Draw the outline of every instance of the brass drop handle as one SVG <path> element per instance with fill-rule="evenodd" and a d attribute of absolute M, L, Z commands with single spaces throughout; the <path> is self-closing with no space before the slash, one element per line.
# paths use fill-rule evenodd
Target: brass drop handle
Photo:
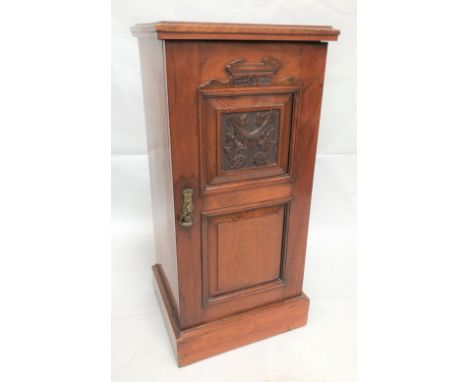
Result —
<path fill-rule="evenodd" d="M 193 210 L 194 208 L 192 199 L 193 191 L 191 188 L 187 188 L 182 191 L 183 193 L 184 200 L 182 208 L 182 213 L 179 219 L 180 224 L 184 227 L 191 227 L 193 224 Z"/>

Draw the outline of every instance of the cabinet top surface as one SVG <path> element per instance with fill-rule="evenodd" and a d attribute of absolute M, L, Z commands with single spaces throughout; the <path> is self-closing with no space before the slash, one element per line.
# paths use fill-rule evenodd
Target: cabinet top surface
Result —
<path fill-rule="evenodd" d="M 332 41 L 337 40 L 340 31 L 329 26 L 290 25 L 272 24 L 246 24 L 224 23 L 194 22 L 184 22 L 163 21 L 155 23 L 138 24 L 131 28 L 133 35 L 137 37 L 157 38 L 163 40 L 169 40 L 173 39 L 180 40 L 261 40 L 284 41 Z"/>

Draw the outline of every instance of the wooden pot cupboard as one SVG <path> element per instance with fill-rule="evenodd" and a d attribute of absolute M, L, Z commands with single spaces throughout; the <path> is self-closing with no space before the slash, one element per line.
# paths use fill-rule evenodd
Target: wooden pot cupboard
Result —
<path fill-rule="evenodd" d="M 306 325 L 310 301 L 302 290 L 310 205 L 328 41 L 338 40 L 339 31 L 328 26 L 261 25 L 180 22 L 161 22 L 134 26 L 131 33 L 138 38 L 144 97 L 157 259 L 153 269 L 158 297 L 179 367 L 222 352 Z"/>

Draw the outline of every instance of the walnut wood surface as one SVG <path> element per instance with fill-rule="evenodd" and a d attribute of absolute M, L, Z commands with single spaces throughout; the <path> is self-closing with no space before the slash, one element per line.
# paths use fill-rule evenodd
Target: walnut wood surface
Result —
<path fill-rule="evenodd" d="M 133 35 L 139 37 L 157 38 L 165 40 L 173 39 L 182 40 L 186 39 L 191 40 L 252 40 L 297 41 L 330 41 L 337 40 L 340 31 L 328 26 L 285 25 L 255 24 L 218 23 L 198 22 L 178 22 L 162 21 L 157 23 L 139 24 L 135 25 L 132 29 Z"/>
<path fill-rule="evenodd" d="M 139 39 L 139 45 L 142 81 L 144 99 L 146 130 L 150 175 L 154 228 L 155 245 L 157 260 L 164 268 L 172 292 L 170 294 L 178 310 L 179 303 L 179 294 L 177 266 L 174 201 L 169 131 L 165 82 L 164 45 L 163 41 L 144 39 Z"/>
<path fill-rule="evenodd" d="M 183 330 L 179 326 L 174 308 L 170 304 L 164 275 L 159 263 L 152 267 L 156 286 L 156 291 L 168 333 L 179 367 L 188 365 L 198 361 L 257 341 L 301 327 L 306 325 L 308 317 L 309 301 L 308 297 L 304 294 L 272 304 L 267 305 L 223 319 Z"/>
<path fill-rule="evenodd" d="M 239 212 L 227 212 L 211 216 L 205 215 L 205 224 L 203 228 L 207 247 L 203 252 L 206 269 L 204 270 L 207 277 L 204 281 L 205 303 L 220 295 L 225 295 L 230 292 L 242 290 L 247 294 L 251 287 L 280 279 L 281 275 L 283 247 L 283 230 L 286 208 L 284 204 L 252 209 Z"/>
<path fill-rule="evenodd" d="M 222 318 L 266 304 L 301 295 L 307 236 L 311 190 L 316 147 L 327 43 L 309 43 L 186 41 L 166 41 L 166 62 L 175 206 L 175 211 L 182 211 L 182 189 L 193 188 L 194 224 L 190 229 L 176 225 L 180 314 L 179 318 L 182 329 Z M 263 107 L 269 110 L 273 104 L 284 104 L 284 93 L 292 98 L 292 110 L 288 115 L 289 123 L 283 123 L 279 133 L 288 132 L 283 145 L 286 161 L 283 165 L 286 170 L 283 174 L 271 174 L 268 166 L 232 171 L 233 180 L 229 173 L 223 173 L 215 187 L 206 189 L 203 173 L 216 165 L 210 157 L 216 158 L 222 147 L 220 137 L 215 132 L 208 133 L 216 123 L 216 118 L 210 120 L 208 111 L 199 105 L 205 102 L 204 85 L 213 79 L 226 80 L 226 65 L 239 57 L 250 63 L 261 63 L 264 57 L 272 57 L 280 63 L 281 67 L 275 74 L 271 85 L 260 87 L 245 87 L 241 94 L 236 86 L 233 91 L 222 87 L 224 93 L 210 94 L 209 101 L 216 102 L 223 113 L 245 107 Z M 217 213 L 237 213 L 245 210 L 260 209 L 268 205 L 280 204 L 290 199 L 286 218 L 274 228 L 270 227 L 271 233 L 283 230 L 284 271 L 280 282 L 267 284 L 247 290 L 233 298 L 218 299 L 216 303 L 206 303 L 206 291 L 209 287 L 210 273 L 220 271 L 206 265 L 210 260 L 209 249 L 218 238 L 204 228 L 206 218 Z M 296 78 L 295 86 L 288 88 L 281 84 L 277 90 L 275 82 L 283 83 L 284 78 Z M 244 244 L 253 254 L 256 250 L 255 241 L 249 241 Z M 276 262 L 275 255 L 262 257 L 264 261 Z M 261 282 L 260 278 L 250 280 L 250 284 L 257 285 Z M 253 172 L 251 177 L 240 179 L 239 175 Z M 268 99 L 270 93 L 276 98 Z"/>
<path fill-rule="evenodd" d="M 155 226 L 159 264 L 153 268 L 163 312 L 180 366 L 305 324 L 307 319 L 308 299 L 303 295 L 302 288 L 312 187 L 327 47 L 327 42 L 314 41 L 336 39 L 339 32 L 330 27 L 323 27 L 187 23 L 166 23 L 139 25 L 132 30 L 139 38 L 147 126 Z M 193 224 L 185 228 L 178 221 L 184 203 L 183 190 L 192 188 Z M 168 40 L 161 43 L 156 37 Z"/>

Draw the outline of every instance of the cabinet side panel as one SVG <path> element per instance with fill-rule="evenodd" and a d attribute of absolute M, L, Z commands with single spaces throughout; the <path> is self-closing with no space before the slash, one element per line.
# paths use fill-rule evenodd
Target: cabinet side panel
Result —
<path fill-rule="evenodd" d="M 322 96 L 327 48 L 327 43 L 314 43 L 312 44 L 304 44 L 302 52 L 301 77 L 304 84 L 304 89 L 301 99 L 298 116 L 299 121 L 297 139 L 295 143 L 295 153 L 293 158 L 296 177 L 293 190 L 294 198 L 291 202 L 289 225 L 289 231 L 287 247 L 287 257 L 285 273 L 290 282 L 288 284 L 288 297 L 300 294 L 302 290 L 309 223 L 312 188 L 319 128 Z"/>
<path fill-rule="evenodd" d="M 151 185 L 151 193 L 154 225 L 155 245 L 157 256 L 157 262 L 161 264 L 172 294 L 171 298 L 175 308 L 179 311 L 179 300 L 176 247 L 174 205 L 169 123 L 167 111 L 167 92 L 165 70 L 164 42 L 152 39 L 139 39 L 139 45 L 145 113 L 148 151 Z"/>

